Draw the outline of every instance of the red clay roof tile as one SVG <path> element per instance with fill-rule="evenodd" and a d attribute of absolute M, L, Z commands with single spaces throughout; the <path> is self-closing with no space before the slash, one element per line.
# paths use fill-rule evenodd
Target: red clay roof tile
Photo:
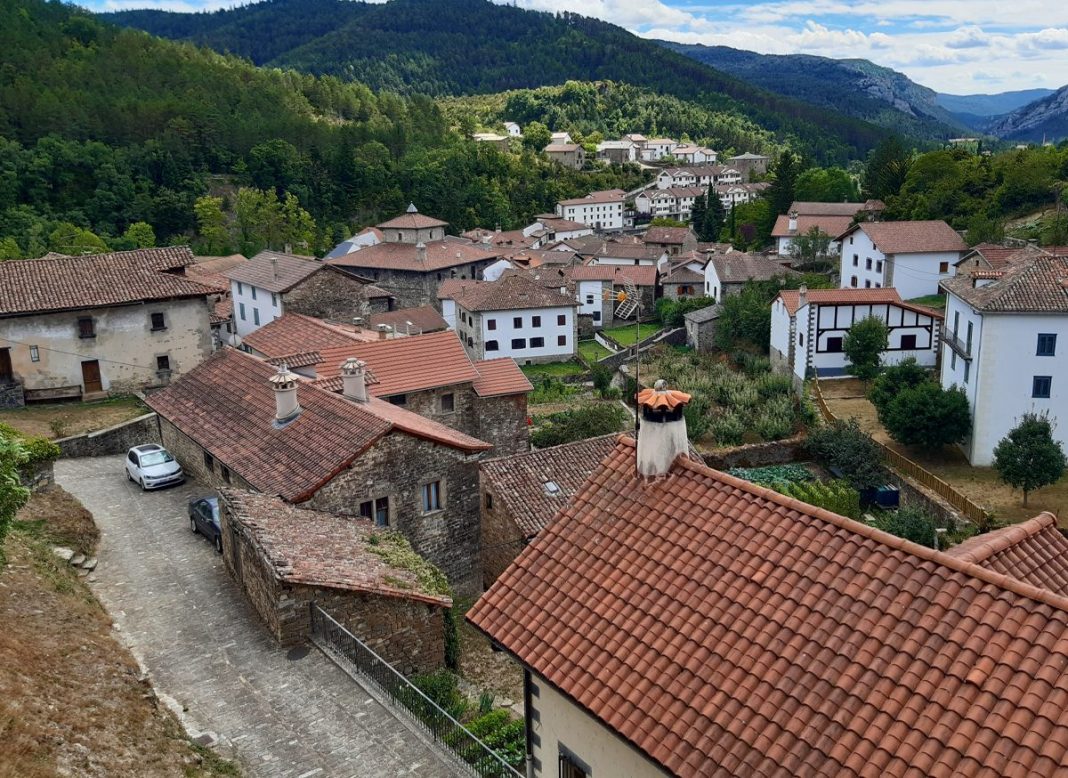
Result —
<path fill-rule="evenodd" d="M 474 364 L 479 376 L 474 383 L 474 389 L 480 397 L 489 397 L 516 394 L 525 394 L 533 390 L 532 384 L 512 358 L 499 358 L 497 359 L 479 361 Z"/>

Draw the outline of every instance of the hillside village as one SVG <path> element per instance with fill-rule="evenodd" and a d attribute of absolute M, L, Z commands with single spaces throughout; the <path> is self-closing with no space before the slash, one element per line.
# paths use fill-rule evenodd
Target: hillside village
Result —
<path fill-rule="evenodd" d="M 701 130 L 591 131 L 591 124 L 529 120 L 514 95 L 447 127 L 465 102 L 440 112 L 367 90 L 368 137 L 341 137 L 349 168 L 309 153 L 319 179 L 300 183 L 287 149 L 253 144 L 237 175 L 207 175 L 197 197 L 173 195 L 174 230 L 156 236 L 146 221 L 98 236 L 87 221 L 35 226 L 28 206 L 0 211 L 0 607 L 11 632 L 0 644 L 0 712 L 6 724 L 0 775 L 476 776 L 933 775 L 1051 776 L 1068 772 L 1068 524 L 1068 427 L 1068 225 L 1060 204 L 1010 224 L 940 196 L 972 169 L 1009 164 L 977 145 L 918 151 L 887 135 L 848 167 L 821 166 L 791 150 L 785 136 L 748 148 Z M 1068 145 L 996 151 L 1047 164 L 1050 178 L 1068 176 Z M 392 159 L 397 144 L 444 132 L 453 168 L 422 147 Z M 301 203 L 346 217 L 318 224 Z M 999 171 L 997 202 L 1020 194 Z M 936 184 L 923 188 L 909 175 L 924 167 Z M 166 142 L 193 130 L 170 124 Z M 299 198 L 269 176 L 288 176 Z"/>

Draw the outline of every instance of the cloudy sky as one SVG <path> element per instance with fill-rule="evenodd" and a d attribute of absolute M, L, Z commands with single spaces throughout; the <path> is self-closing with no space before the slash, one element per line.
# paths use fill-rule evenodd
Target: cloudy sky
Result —
<path fill-rule="evenodd" d="M 955 93 L 992 92 L 1039 87 L 1056 88 L 1068 83 L 1068 3 L 1063 0 L 803 0 L 681 0 L 501 0 L 537 10 L 578 12 L 619 24 L 643 36 L 748 49 L 765 53 L 805 53 L 838 58 L 864 58 L 901 71 L 915 80 L 940 91 Z M 83 0 L 84 4 L 99 10 L 107 8 L 155 7 L 179 10 L 208 9 L 233 5 L 222 0 Z"/>

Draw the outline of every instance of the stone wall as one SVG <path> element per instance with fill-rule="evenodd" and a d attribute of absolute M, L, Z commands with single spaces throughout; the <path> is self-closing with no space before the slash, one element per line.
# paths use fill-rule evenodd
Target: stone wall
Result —
<path fill-rule="evenodd" d="M 790 463 L 805 460 L 804 444 L 805 439 L 802 435 L 784 440 L 750 444 L 702 453 L 705 463 L 710 467 L 721 470 L 726 470 L 737 467 L 758 467 Z"/>
<path fill-rule="evenodd" d="M 395 431 L 378 442 L 356 459 L 350 468 L 329 482 L 307 502 L 305 507 L 343 515 L 358 515 L 360 501 L 388 495 L 390 502 L 390 526 L 405 536 L 415 551 L 436 565 L 445 573 L 453 590 L 461 596 L 479 593 L 479 556 L 478 455 L 468 455 L 456 449 Z M 442 481 L 444 509 L 426 514 L 422 512 L 422 485 L 434 481 Z"/>
<path fill-rule="evenodd" d="M 437 271 L 417 272 L 383 268 L 376 269 L 353 267 L 342 267 L 347 272 L 369 279 L 395 296 L 397 309 L 432 305 L 440 309 L 437 293 L 438 288 L 443 280 L 450 278 L 465 279 L 479 279 L 484 268 L 497 260 L 491 259 L 462 265 Z"/>
<path fill-rule="evenodd" d="M 494 445 L 494 449 L 488 455 L 494 457 L 507 456 L 528 451 L 530 447 L 529 440 L 530 428 L 528 422 L 528 396 L 523 394 L 478 398 L 475 418 L 478 424 L 478 431 L 472 434 L 479 439 Z"/>
<path fill-rule="evenodd" d="M 483 589 L 487 589 L 514 560 L 527 544 L 527 540 L 519 529 L 514 519 L 499 500 L 491 500 L 488 496 L 488 491 L 485 479 L 480 478 L 481 527 L 481 569 Z"/>
<path fill-rule="evenodd" d="M 54 475 L 54 461 L 47 461 L 37 463 L 24 469 L 20 469 L 19 476 L 21 485 L 27 488 L 32 492 L 39 492 L 54 484 L 55 480 Z"/>
<path fill-rule="evenodd" d="M 325 270 L 318 272 L 283 294 L 283 302 L 286 311 L 348 323 L 354 317 L 365 317 L 388 308 L 387 301 L 376 300 L 377 305 L 373 306 L 367 298 L 366 284 L 349 274 L 329 266 Z"/>
<path fill-rule="evenodd" d="M 227 486 L 244 489 L 248 491 L 258 491 L 239 475 L 231 470 L 227 464 L 213 458 L 210 470 L 204 458 L 205 449 L 163 417 L 159 418 L 160 439 L 163 446 L 173 454 L 187 474 L 211 489 L 217 490 Z"/>
<path fill-rule="evenodd" d="M 129 421 L 103 429 L 81 435 L 67 437 L 55 441 L 61 450 L 61 457 L 66 458 L 102 456 L 116 454 L 124 454 L 133 446 L 145 443 L 162 443 L 156 413 L 148 413 Z"/>
<path fill-rule="evenodd" d="M 953 527 L 959 525 L 962 521 L 961 515 L 948 504 L 935 494 L 911 479 L 888 468 L 888 482 L 899 488 L 900 494 L 900 505 L 917 508 L 933 518 L 943 526 Z"/>
<path fill-rule="evenodd" d="M 15 409 L 23 407 L 25 404 L 24 390 L 22 384 L 16 382 L 0 386 L 0 409 Z"/>

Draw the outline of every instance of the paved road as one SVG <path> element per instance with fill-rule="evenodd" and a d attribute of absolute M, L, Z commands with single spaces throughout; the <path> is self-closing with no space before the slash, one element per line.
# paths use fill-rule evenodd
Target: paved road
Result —
<path fill-rule="evenodd" d="M 126 643 L 151 676 L 156 689 L 186 709 L 183 718 L 192 735 L 206 733 L 233 747 L 249 775 L 296 778 L 347 776 L 445 776 L 454 774 L 425 743 L 314 647 L 304 658 L 291 660 L 272 640 L 227 573 L 219 555 L 203 537 L 190 532 L 185 505 L 189 497 L 200 492 L 195 484 L 144 494 L 124 477 L 121 456 L 58 461 L 55 466 L 57 482 L 80 500 L 93 514 L 102 534 L 96 571 L 90 584 L 120 628 Z"/>

